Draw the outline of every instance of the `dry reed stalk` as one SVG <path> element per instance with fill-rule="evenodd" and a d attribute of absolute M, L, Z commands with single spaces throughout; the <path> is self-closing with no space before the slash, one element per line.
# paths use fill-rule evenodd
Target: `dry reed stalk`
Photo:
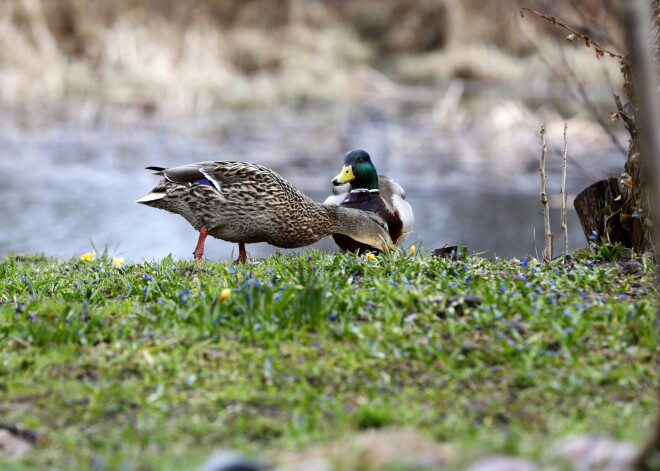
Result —
<path fill-rule="evenodd" d="M 546 262 L 552 259 L 552 236 L 550 222 L 550 216 L 549 203 L 546 191 L 546 174 L 545 170 L 546 154 L 546 126 L 544 123 L 541 127 L 541 141 L 542 145 L 540 163 L 540 174 L 541 178 L 540 193 L 540 199 L 542 206 L 542 211 L 544 223 L 544 244 L 543 257 Z"/>
<path fill-rule="evenodd" d="M 566 186 L 567 162 L 567 123 L 565 123 L 563 135 L 564 137 L 564 144 L 562 154 L 562 178 L 560 194 L 561 192 L 561 226 L 564 238 L 564 243 L 563 254 L 564 260 L 568 255 L 568 232 L 566 214 L 566 205 L 567 201 Z"/>

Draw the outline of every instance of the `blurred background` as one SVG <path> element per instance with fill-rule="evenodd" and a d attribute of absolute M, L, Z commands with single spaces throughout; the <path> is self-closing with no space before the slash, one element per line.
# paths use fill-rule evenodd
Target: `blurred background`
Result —
<path fill-rule="evenodd" d="M 619 59 L 599 56 L 582 41 L 567 40 L 568 31 L 520 7 L 528 7 L 555 17 L 610 50 L 625 54 L 616 0 L 352 0 L 199 0 L 193 3 L 166 0 L 3 0 L 0 6 L 0 253 L 43 253 L 63 257 L 77 256 L 95 247 L 136 262 L 172 255 L 190 258 L 198 236 L 182 217 L 133 203 L 159 181 L 144 166 L 172 166 L 204 160 L 248 160 L 270 166 L 318 202 L 324 200 L 348 150 L 360 147 L 370 153 L 378 171 L 396 179 L 406 190 L 416 216 L 415 231 L 406 241 L 429 249 L 457 243 L 501 257 L 537 256 L 543 249 L 539 186 L 540 126 L 547 122 L 549 187 L 557 254 L 562 243 L 558 209 L 564 122 L 568 123 L 568 200 L 593 182 L 622 173 L 628 144 L 622 123 L 608 119 L 614 107 L 613 92 L 621 92 L 622 82 Z M 212 259 L 228 259 L 236 247 L 224 241 L 208 240 L 205 255 Z M 587 245 L 569 200 L 570 249 Z M 263 244 L 247 246 L 255 258 L 279 250 Z M 330 237 L 316 245 L 325 250 L 335 250 Z"/>

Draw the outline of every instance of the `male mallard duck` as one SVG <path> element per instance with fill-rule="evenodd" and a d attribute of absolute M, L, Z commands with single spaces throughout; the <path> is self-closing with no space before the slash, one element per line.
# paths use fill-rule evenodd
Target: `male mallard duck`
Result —
<path fill-rule="evenodd" d="M 332 181 L 334 187 L 333 194 L 325 200 L 325 204 L 339 204 L 343 207 L 359 209 L 376 213 L 387 222 L 390 236 L 393 242 L 404 239 L 412 230 L 414 219 L 412 209 L 409 203 L 405 201 L 405 192 L 401 186 L 392 179 L 383 175 L 379 176 L 368 153 L 362 150 L 352 150 L 345 155 L 343 169 Z M 341 250 L 353 252 L 357 250 L 360 253 L 374 249 L 374 247 L 343 234 L 336 234 L 332 236 Z"/>
<path fill-rule="evenodd" d="M 200 233 L 194 256 L 197 261 L 202 258 L 206 235 L 239 244 L 239 256 L 235 262 L 246 262 L 245 243 L 265 242 L 281 248 L 295 248 L 309 245 L 330 234 L 344 234 L 365 244 L 385 249 L 391 242 L 385 222 L 379 217 L 369 212 L 314 202 L 271 169 L 254 163 L 223 161 L 216 162 L 210 161 L 170 168 L 146 167 L 164 177 L 150 193 L 135 202 L 144 204 L 181 215 Z"/>

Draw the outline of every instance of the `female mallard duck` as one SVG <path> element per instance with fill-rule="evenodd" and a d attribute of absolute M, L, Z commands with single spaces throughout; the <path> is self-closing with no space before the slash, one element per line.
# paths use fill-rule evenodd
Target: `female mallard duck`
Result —
<path fill-rule="evenodd" d="M 181 215 L 200 233 L 194 256 L 197 261 L 202 258 L 206 235 L 239 244 L 239 255 L 235 262 L 246 262 L 245 243 L 265 242 L 281 248 L 295 248 L 309 245 L 330 234 L 343 234 L 370 246 L 386 249 L 391 243 L 385 222 L 379 217 L 371 213 L 313 201 L 272 170 L 255 163 L 223 161 L 216 162 L 210 161 L 170 168 L 146 167 L 164 177 L 150 193 L 141 198 L 137 202 Z"/>
<path fill-rule="evenodd" d="M 390 236 L 393 242 L 404 239 L 412 230 L 414 219 L 412 209 L 409 203 L 405 201 L 405 192 L 401 186 L 392 179 L 383 175 L 379 176 L 367 152 L 360 150 L 352 150 L 345 155 L 343 168 L 340 174 L 336 176 L 332 182 L 335 186 L 332 195 L 325 200 L 325 204 L 338 204 L 344 207 L 364 210 L 376 213 L 387 222 Z M 362 253 L 366 251 L 373 250 L 375 246 L 371 246 L 344 234 L 336 234 L 332 236 L 341 250 Z"/>

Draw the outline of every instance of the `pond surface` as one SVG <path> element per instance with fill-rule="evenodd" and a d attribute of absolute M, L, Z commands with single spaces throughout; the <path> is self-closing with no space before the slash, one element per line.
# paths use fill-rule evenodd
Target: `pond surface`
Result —
<path fill-rule="evenodd" d="M 170 253 L 179 258 L 190 258 L 198 236 L 182 217 L 133 203 L 153 187 L 159 179 L 143 168 L 149 165 L 170 166 L 205 160 L 251 160 L 273 168 L 316 201 L 322 201 L 331 190 L 330 180 L 341 168 L 343 153 L 353 148 L 367 149 L 380 172 L 395 178 L 405 187 L 415 214 L 415 232 L 406 240 L 429 250 L 446 244 L 466 244 L 470 249 L 508 258 L 542 252 L 542 223 L 538 193 L 539 118 L 506 103 L 477 120 L 455 120 L 439 113 L 436 106 L 411 108 L 403 104 L 387 103 L 354 108 L 343 105 L 328 109 L 278 109 L 266 111 L 218 111 L 202 118 L 164 118 L 141 114 L 135 110 L 100 110 L 85 104 L 57 110 L 26 110 L 0 113 L 0 257 L 10 253 L 40 253 L 68 258 L 97 248 L 134 261 L 158 259 Z M 625 157 L 599 127 L 577 119 L 569 124 L 569 155 L 568 194 L 576 194 L 596 180 L 620 174 Z M 558 194 L 563 122 L 548 125 L 549 194 Z M 210 259 L 230 260 L 237 247 L 225 241 L 208 239 L 205 256 Z M 587 245 L 574 212 L 569 204 L 570 249 Z M 248 246 L 250 256 L 259 257 L 281 250 L 261 243 Z M 557 235 L 557 248 L 562 246 L 558 209 L 552 209 L 553 228 Z M 315 245 L 324 250 L 335 250 L 331 237 Z M 625 135 L 616 138 L 625 144 Z"/>

